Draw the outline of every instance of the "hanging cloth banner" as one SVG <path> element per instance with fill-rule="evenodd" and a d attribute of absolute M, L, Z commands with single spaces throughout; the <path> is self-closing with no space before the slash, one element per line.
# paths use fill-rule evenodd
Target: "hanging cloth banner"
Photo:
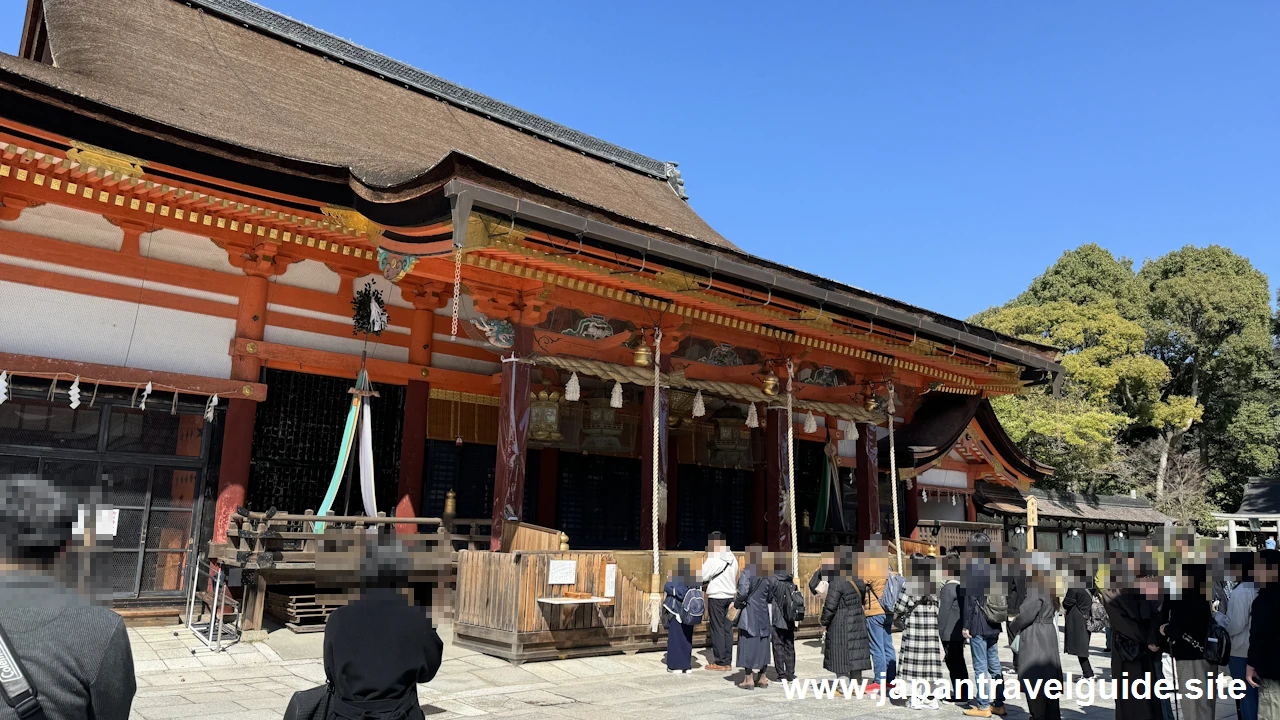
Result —
<path fill-rule="evenodd" d="M 339 455 L 331 481 L 320 509 L 318 515 L 323 516 L 329 513 L 334 502 L 346 468 L 361 405 L 361 395 L 354 395 L 344 430 Z M 315 525 L 315 532 L 323 534 L 325 525 L 324 521 L 317 521 Z"/>
<path fill-rule="evenodd" d="M 366 516 L 371 517 L 377 517 L 377 509 L 375 492 L 372 441 L 371 404 L 367 398 L 362 405 L 362 420 L 360 424 L 360 441 L 359 454 L 361 495 Z M 369 531 L 376 532 L 377 526 L 368 527 Z"/>
<path fill-rule="evenodd" d="M 830 462 L 823 462 L 823 475 L 821 480 L 817 505 L 816 514 L 812 527 L 812 532 L 824 532 L 827 528 L 827 520 L 829 513 Z"/>

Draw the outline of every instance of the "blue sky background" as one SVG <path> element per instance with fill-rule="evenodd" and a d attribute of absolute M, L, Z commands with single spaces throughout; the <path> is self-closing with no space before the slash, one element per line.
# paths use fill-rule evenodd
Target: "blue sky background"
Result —
<path fill-rule="evenodd" d="M 380 2 L 344 0 L 264 0 L 269 7 L 481 92 L 640 152 L 680 163 L 693 207 L 723 234 L 749 252 L 960 318 L 1011 298 L 1065 250 L 1092 241 L 1139 262 L 1187 244 L 1229 245 L 1273 278 L 1280 277 L 1280 3 L 1245 0 L 1228 3 L 1140 1 L 1117 3 L 917 2 L 762 3 L 748 2 Z M 0 0 L 0 51 L 15 52 L 26 0 Z"/>

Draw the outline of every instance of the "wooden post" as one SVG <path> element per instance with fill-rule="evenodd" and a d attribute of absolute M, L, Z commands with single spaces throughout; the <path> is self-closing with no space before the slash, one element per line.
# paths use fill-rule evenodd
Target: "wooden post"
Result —
<path fill-rule="evenodd" d="M 500 551 L 506 518 L 520 518 L 522 510 L 530 410 L 530 365 L 522 362 L 503 362 L 502 366 L 499 408 L 497 457 L 495 479 L 491 551 Z"/>
<path fill-rule="evenodd" d="M 398 497 L 395 513 L 397 517 L 418 517 L 422 493 L 430 386 L 425 378 L 407 381 L 403 422 Z M 401 296 L 415 306 L 411 321 L 407 362 L 428 368 L 431 364 L 434 317 L 433 311 L 443 304 L 444 285 L 401 285 Z M 396 533 L 404 534 L 417 532 L 416 527 L 410 524 L 396 525 Z"/>
<path fill-rule="evenodd" d="M 875 425 L 867 423 L 859 423 L 856 428 L 858 432 L 856 460 L 855 465 L 855 485 L 857 497 L 857 539 L 864 543 L 881 531 L 878 489 L 879 468 L 878 463 L 878 442 Z"/>
<path fill-rule="evenodd" d="M 256 414 L 256 402 L 241 398 L 229 398 L 225 420 L 213 535 L 213 542 L 220 543 L 226 541 L 231 515 L 246 502 L 252 452 L 252 443 Z M 275 272 L 274 260 L 258 257 L 246 259 L 241 257 L 239 252 L 229 247 L 228 253 L 233 254 L 232 263 L 243 267 L 246 276 L 237 310 L 236 337 L 260 341 L 264 336 L 267 318 L 268 280 Z M 232 357 L 231 378 L 238 380 L 259 382 L 262 361 L 254 354 L 237 354 Z"/>
<path fill-rule="evenodd" d="M 1026 499 L 1026 517 L 1027 551 L 1035 551 L 1036 539 L 1035 535 L 1038 524 L 1038 499 L 1034 496 L 1028 495 Z"/>
<path fill-rule="evenodd" d="M 766 411 L 765 446 L 766 468 L 765 495 L 766 543 L 768 550 L 775 552 L 789 552 L 791 548 L 791 532 L 786 505 L 786 495 L 788 486 L 787 429 L 792 419 L 784 408 L 771 408 Z"/>

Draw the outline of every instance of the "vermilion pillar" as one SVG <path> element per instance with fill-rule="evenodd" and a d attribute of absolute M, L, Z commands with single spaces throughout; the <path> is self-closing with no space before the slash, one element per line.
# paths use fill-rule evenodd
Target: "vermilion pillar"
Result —
<path fill-rule="evenodd" d="M 425 379 L 408 381 L 403 419 L 398 496 L 395 512 L 395 517 L 418 517 L 421 500 L 430 387 Z M 404 286 L 401 291 L 403 297 L 415 305 L 411 321 L 408 358 L 410 364 L 429 368 L 431 362 L 434 316 L 433 310 L 441 305 L 440 293 L 423 286 Z M 396 525 L 397 533 L 413 533 L 417 529 L 411 524 Z"/>
<path fill-rule="evenodd" d="M 491 550 L 500 551 L 504 525 L 508 518 L 519 520 L 522 512 L 530 410 L 530 365 L 522 362 L 504 362 L 502 366 L 498 426 L 498 441 L 495 480 Z"/>
<path fill-rule="evenodd" d="M 654 417 L 653 418 L 654 388 L 645 387 L 639 443 L 640 455 L 642 460 L 641 479 L 641 523 L 640 532 L 642 549 L 653 549 L 652 525 L 653 503 L 653 470 L 654 456 L 652 447 L 653 443 Z M 659 482 L 666 486 L 668 465 L 667 459 L 669 446 L 668 442 L 667 419 L 669 408 L 669 390 L 662 389 L 660 394 L 658 420 L 659 451 L 657 461 Z M 659 518 L 658 537 L 659 548 L 664 550 L 666 541 L 666 526 L 670 519 L 669 515 L 666 522 Z"/>
<path fill-rule="evenodd" d="M 767 549 L 776 552 L 785 552 L 791 550 L 791 534 L 790 521 L 786 502 L 789 485 L 788 474 L 788 426 L 792 419 L 785 408 L 771 409 L 767 410 L 767 422 L 764 430 L 765 442 L 765 508 Z"/>
<path fill-rule="evenodd" d="M 855 485 L 857 496 L 857 536 L 860 542 L 865 542 L 873 535 L 881 532 L 878 490 L 878 440 L 875 425 L 859 423 L 857 427 L 858 434 L 855 470 Z"/>
<path fill-rule="evenodd" d="M 230 398 L 227 404 L 214 524 L 213 543 L 225 543 L 231 515 L 246 502 L 257 403 L 241 398 Z M 246 276 L 238 306 L 236 326 L 236 337 L 262 341 L 265 332 L 267 309 L 268 279 L 273 273 L 271 266 L 265 268 L 255 261 L 245 261 L 244 266 Z M 259 380 L 261 361 L 255 355 L 233 356 L 231 378 L 255 383 Z"/>

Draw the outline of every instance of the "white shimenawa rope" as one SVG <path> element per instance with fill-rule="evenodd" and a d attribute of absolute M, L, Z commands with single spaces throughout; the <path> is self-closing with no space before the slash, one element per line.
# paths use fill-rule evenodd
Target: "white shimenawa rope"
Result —
<path fill-rule="evenodd" d="M 652 505 L 651 522 L 653 565 L 653 572 L 650 602 L 651 632 L 657 632 L 659 626 L 661 606 L 660 579 L 659 525 L 660 473 L 660 432 L 662 419 L 660 417 L 661 401 L 660 368 L 660 355 L 661 329 L 657 328 L 655 332 L 653 362 L 654 373 L 653 378 L 652 435 L 651 461 Z"/>
<path fill-rule="evenodd" d="M 798 534 L 796 514 L 795 491 L 794 435 L 793 408 L 793 361 L 788 357 L 787 364 L 787 413 L 786 417 L 788 470 L 788 497 L 793 578 L 799 579 L 798 562 Z"/>
<path fill-rule="evenodd" d="M 888 425 L 888 432 L 890 463 L 890 482 L 893 506 L 893 516 L 895 543 L 899 574 L 904 572 L 903 557 L 901 541 L 901 528 L 899 518 L 898 487 L 897 482 L 898 478 L 896 470 L 896 456 L 894 440 L 894 417 L 896 410 L 894 399 L 894 388 L 892 382 L 887 385 L 888 397 L 887 405 Z"/>

